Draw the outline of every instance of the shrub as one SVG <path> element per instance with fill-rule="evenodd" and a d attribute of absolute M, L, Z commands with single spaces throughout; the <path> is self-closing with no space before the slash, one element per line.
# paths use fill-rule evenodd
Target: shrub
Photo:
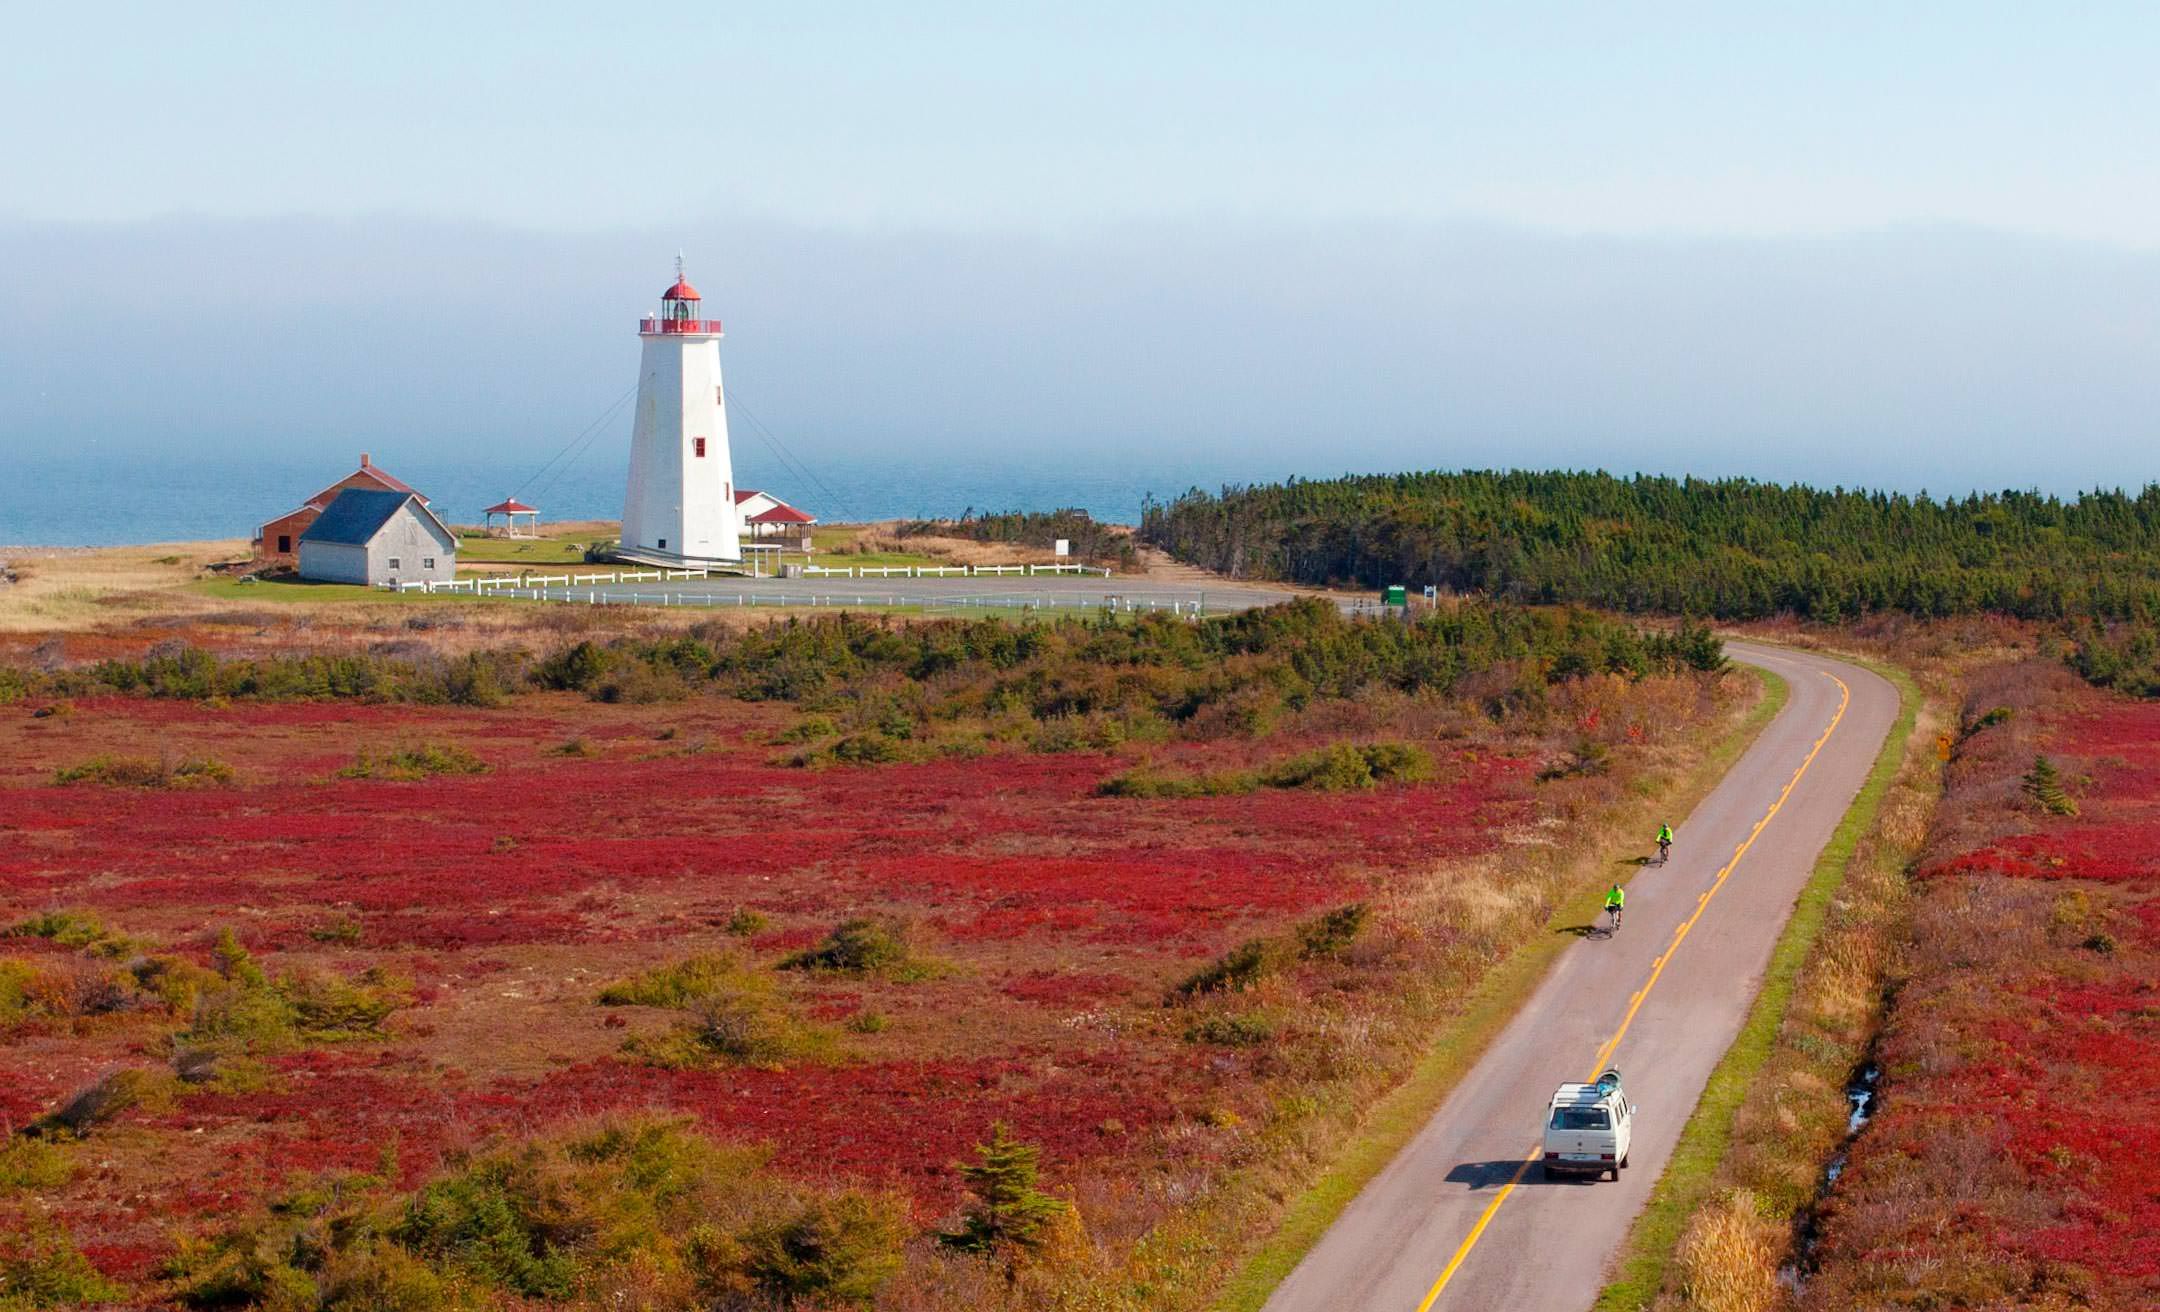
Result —
<path fill-rule="evenodd" d="M 1261 784 L 1260 776 L 1251 771 L 1221 771 L 1198 775 L 1182 775 L 1164 772 L 1149 766 L 1137 766 L 1103 782 L 1096 791 L 1099 796 L 1137 798 L 1183 798 L 1205 796 L 1236 796 L 1254 792 Z"/>
<path fill-rule="evenodd" d="M 1229 1047 L 1257 1046 L 1273 1039 L 1276 1031 L 1272 1020 L 1259 1013 L 1217 1014 L 1196 1019 L 1185 1031 L 1187 1041 Z"/>
<path fill-rule="evenodd" d="M 55 911 L 39 914 L 11 926 L 4 936 L 43 938 L 63 946 L 107 957 L 125 956 L 139 949 L 140 943 L 133 938 L 110 931 L 93 911 Z"/>
<path fill-rule="evenodd" d="M 895 920 L 875 918 L 854 918 L 835 927 L 821 943 L 791 956 L 781 963 L 783 969 L 818 971 L 854 974 L 901 971 L 912 963 L 905 925 Z"/>
<path fill-rule="evenodd" d="M 1173 990 L 1173 998 L 1188 998 L 1214 993 L 1237 992 L 1249 989 L 1275 968 L 1275 951 L 1265 939 L 1254 939 L 1243 943 L 1180 982 Z"/>
<path fill-rule="evenodd" d="M 865 732 L 848 735 L 834 742 L 828 750 L 829 758 L 841 764 L 858 765 L 887 764 L 903 760 L 908 750 L 902 742 L 881 732 Z"/>
<path fill-rule="evenodd" d="M 1409 783 L 1431 777 L 1433 762 L 1423 750 L 1407 744 L 1386 743 L 1361 746 L 1339 742 L 1326 748 L 1278 762 L 1261 772 L 1261 782 L 1269 787 L 1312 789 L 1322 791 L 1354 791 L 1372 788 L 1381 783 Z"/>
<path fill-rule="evenodd" d="M 28 1137 L 19 1137 L 0 1144 L 0 1195 L 17 1190 L 55 1190 L 66 1184 L 73 1174 L 73 1163 L 60 1146 L 48 1140 Z"/>
<path fill-rule="evenodd" d="M 201 996 L 222 983 L 219 975 L 182 958 L 159 954 L 140 959 L 130 965 L 129 972 L 139 990 L 158 999 L 167 1010 L 177 1015 L 192 1015 Z"/>
<path fill-rule="evenodd" d="M 1041 1241 L 1046 1224 L 1068 1210 L 1068 1204 L 1037 1189 L 1040 1149 L 1014 1141 L 1006 1124 L 994 1123 L 990 1140 L 976 1146 L 977 1162 L 959 1168 L 973 1199 L 964 1212 L 961 1227 L 940 1237 L 951 1247 L 978 1252 L 1033 1248 Z"/>
<path fill-rule="evenodd" d="M 1430 779 L 1435 768 L 1429 754 L 1414 745 L 1390 742 L 1360 746 L 1346 742 L 1285 759 L 1258 771 L 1219 771 L 1196 775 L 1165 772 L 1148 765 L 1136 766 L 1097 785 L 1096 795 L 1133 798 L 1176 798 L 1247 795 L 1259 788 L 1306 788 L 1324 791 L 1348 791 L 1368 789 L 1382 783 L 1403 784 Z"/>
<path fill-rule="evenodd" d="M 763 932 L 770 926 L 770 918 L 762 913 L 750 908 L 737 908 L 730 916 L 724 926 L 725 933 L 739 937 L 751 937 Z"/>
<path fill-rule="evenodd" d="M 381 1021 L 410 1001 L 409 985 L 375 967 L 353 980 L 295 971 L 273 981 L 227 928 L 212 951 L 217 974 L 207 987 L 197 986 L 192 1025 L 177 1038 L 188 1047 L 218 1053 L 277 1051 L 301 1040 L 331 1042 L 373 1038 L 381 1034 Z"/>
<path fill-rule="evenodd" d="M 261 1307 L 286 1312 L 408 1312 L 558 1304 L 614 1306 L 628 1290 L 636 1307 L 828 1306 L 867 1300 L 897 1271 L 906 1221 L 898 1203 L 851 1193 L 824 1195 L 779 1181 L 764 1172 L 764 1150 L 720 1147 L 672 1119 L 612 1119 L 562 1135 L 505 1145 L 454 1160 L 418 1189 L 401 1196 L 387 1192 L 389 1161 L 373 1176 L 329 1176 L 273 1203 L 266 1213 L 201 1242 L 184 1242 L 167 1269 L 177 1302 L 195 1309 Z"/>
<path fill-rule="evenodd" d="M 471 751 L 455 744 L 424 743 L 404 748 L 378 759 L 363 751 L 353 764 L 338 771 L 338 777 L 350 779 L 378 779 L 398 781 L 413 781 L 439 775 L 458 774 L 471 775 L 489 772 L 490 766 Z"/>
<path fill-rule="evenodd" d="M 47 1138 L 60 1132 L 80 1136 L 134 1108 L 161 1109 L 170 1104 L 179 1083 L 171 1074 L 139 1068 L 127 1068 L 111 1073 L 72 1096 L 64 1105 L 31 1124 L 26 1133 Z"/>
<path fill-rule="evenodd" d="M 487 1285 L 533 1298 L 564 1299 L 572 1292 L 577 1269 L 574 1247 L 592 1232 L 597 1218 L 590 1217 L 571 1179 L 541 1147 L 533 1146 L 484 1157 L 425 1187 L 408 1202 L 390 1234 L 398 1243 Z"/>
<path fill-rule="evenodd" d="M 687 1022 L 662 1035 L 631 1039 L 625 1050 L 659 1065 L 689 1069 L 720 1061 L 773 1069 L 795 1060 L 824 1056 L 833 1045 L 830 1032 L 800 1022 L 776 993 L 769 978 L 743 970 L 733 958 L 707 954 L 610 984 L 598 996 L 602 1006 L 635 1005 L 670 1007 L 686 1012 Z"/>
<path fill-rule="evenodd" d="M 500 667 L 504 662 L 499 654 L 474 652 L 447 662 L 439 670 L 435 687 L 430 688 L 416 680 L 415 700 L 444 702 L 448 704 L 484 708 L 499 706 L 508 698 L 505 676 Z"/>
<path fill-rule="evenodd" d="M 800 744 L 835 735 L 839 731 L 830 717 L 812 714 L 803 716 L 793 725 L 776 735 L 774 741 L 781 744 Z"/>
<path fill-rule="evenodd" d="M 0 1234 L 0 1308 L 48 1308 L 111 1302 L 122 1298 L 126 1292 L 101 1276 L 65 1234 L 44 1223 L 32 1223 L 27 1230 L 14 1234 Z"/>
<path fill-rule="evenodd" d="M 603 703 L 644 705 L 681 701 L 691 694 L 691 686 L 673 665 L 654 666 L 639 661 L 619 664 L 599 680 L 592 690 L 592 696 Z"/>
<path fill-rule="evenodd" d="M 744 1267 L 751 1279 L 767 1294 L 790 1301 L 804 1299 L 865 1304 L 872 1300 L 901 1268 L 901 1247 L 906 1235 L 903 1209 L 896 1201 L 850 1192 L 827 1199 L 813 1199 L 789 1218 L 752 1227 L 743 1237 Z"/>
<path fill-rule="evenodd" d="M 734 957 L 721 955 L 699 955 L 611 983 L 602 989 L 597 1000 L 603 1006 L 639 1005 L 661 1007 L 681 1007 L 720 991 L 741 987 L 748 977 Z"/>
<path fill-rule="evenodd" d="M 1420 782 L 1431 778 L 1434 772 L 1434 764 L 1430 755 L 1423 749 L 1412 744 L 1397 742 L 1381 742 L 1367 745 L 1361 749 L 1370 773 L 1377 782 L 1401 784 Z"/>
<path fill-rule="evenodd" d="M 30 963 L 9 959 L 0 959 L 0 1027 L 14 1026 L 46 1010 L 44 999 L 51 987 L 47 974 Z"/>
<path fill-rule="evenodd" d="M 1348 948 L 1361 932 L 1368 920 L 1370 910 L 1364 903 L 1356 903 L 1337 908 L 1297 926 L 1295 934 L 1300 956 L 1308 959 L 1337 957 Z"/>
<path fill-rule="evenodd" d="M 78 765 L 56 769 L 54 779 L 58 785 L 89 783 L 112 787 L 171 789 L 217 786 L 232 783 L 235 773 L 230 766 L 213 758 L 193 758 L 176 761 L 100 755 Z"/>
<path fill-rule="evenodd" d="M 532 672 L 533 681 L 544 688 L 574 691 L 587 691 L 595 687 L 614 663 L 614 656 L 606 647 L 586 639 L 555 653 L 538 664 Z"/>
<path fill-rule="evenodd" d="M 355 916 L 345 913 L 312 928 L 308 932 L 310 938 L 320 943 L 346 945 L 357 945 L 363 937 L 364 929 L 361 921 Z"/>
<path fill-rule="evenodd" d="M 379 968 L 370 968 L 357 982 L 307 972 L 294 972 L 283 977 L 277 986 L 292 1012 L 296 1027 L 310 1039 L 330 1041 L 379 1035 L 382 1021 L 409 1001 L 409 991 L 401 980 L 391 978 Z"/>
<path fill-rule="evenodd" d="M 757 985 L 713 993 L 693 1000 L 684 1008 L 690 1020 L 667 1035 L 630 1040 L 625 1049 L 658 1065 L 691 1069 L 719 1061 L 772 1070 L 800 1060 L 822 1058 L 830 1053 L 833 1038 L 827 1030 L 800 1022 L 775 995 L 767 982 L 757 980 Z"/>

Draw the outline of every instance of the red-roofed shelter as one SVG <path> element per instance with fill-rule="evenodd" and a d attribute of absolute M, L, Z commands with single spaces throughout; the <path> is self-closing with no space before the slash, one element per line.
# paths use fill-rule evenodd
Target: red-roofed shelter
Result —
<path fill-rule="evenodd" d="M 766 492 L 740 489 L 735 492 L 736 510 L 741 519 L 741 534 L 750 542 L 775 541 L 782 549 L 811 549 L 810 529 L 818 522 L 815 517 Z"/>
<path fill-rule="evenodd" d="M 493 530 L 493 517 L 500 515 L 504 517 L 506 535 L 510 537 L 537 537 L 539 510 L 519 501 L 513 496 L 485 509 L 483 522 L 485 530 Z M 519 521 L 520 517 L 527 519 L 521 532 Z"/>

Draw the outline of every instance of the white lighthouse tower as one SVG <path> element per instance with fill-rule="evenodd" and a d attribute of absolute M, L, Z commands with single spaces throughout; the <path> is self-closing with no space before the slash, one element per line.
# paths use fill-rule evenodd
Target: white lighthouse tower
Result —
<path fill-rule="evenodd" d="M 619 554 L 630 559 L 670 565 L 735 564 L 741 557 L 719 352 L 722 322 L 703 318 L 700 294 L 686 281 L 679 256 L 676 282 L 664 292 L 658 316 L 641 320 L 642 355 Z"/>

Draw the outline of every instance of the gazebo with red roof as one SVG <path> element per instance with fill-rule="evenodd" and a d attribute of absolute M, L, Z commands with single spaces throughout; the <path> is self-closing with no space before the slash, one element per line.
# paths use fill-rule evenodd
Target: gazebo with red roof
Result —
<path fill-rule="evenodd" d="M 506 526 L 506 536 L 513 537 L 538 537 L 538 509 L 521 502 L 512 496 L 484 510 L 483 527 L 492 532 L 494 516 L 500 515 L 504 517 Z M 518 520 L 520 516 L 528 518 L 523 533 L 519 528 Z"/>

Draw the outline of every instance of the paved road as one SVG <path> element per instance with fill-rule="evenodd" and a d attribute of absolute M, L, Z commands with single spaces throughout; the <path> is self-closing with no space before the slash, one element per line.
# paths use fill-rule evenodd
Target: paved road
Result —
<path fill-rule="evenodd" d="M 1046 607 L 1091 610 L 1103 608 L 1113 598 L 1132 608 L 1189 611 L 1198 604 L 1205 614 L 1239 610 L 1289 601 L 1294 593 L 1261 585 L 1240 584 L 1204 585 L 1172 580 L 1153 581 L 1145 577 L 1013 576 L 1009 577 L 824 579 L 716 578 L 545 588 L 543 594 L 551 598 L 621 604 L 820 606 Z"/>
<path fill-rule="evenodd" d="M 1611 939 L 1586 938 L 1568 948 L 1521 1012 L 1410 1144 L 1351 1204 L 1266 1305 L 1272 1312 L 1486 1310 L 1572 1312 L 1589 1307 L 1714 1067 L 1738 1033 L 1780 930 L 1815 860 L 1864 780 L 1899 709 L 1894 687 L 1868 671 L 1811 654 L 1733 643 L 1730 655 L 1781 674 L 1793 687 L 1787 706 L 1677 833 L 1671 862 L 1631 880 L 1624 928 Z M 1526 1158 L 1538 1148 L 1542 1112 L 1558 1083 L 1591 1078 L 1610 1060 L 1638 1105 L 1631 1164 L 1618 1183 L 1547 1183 Z M 1644 813 L 1645 848 L 1659 817 Z"/>

